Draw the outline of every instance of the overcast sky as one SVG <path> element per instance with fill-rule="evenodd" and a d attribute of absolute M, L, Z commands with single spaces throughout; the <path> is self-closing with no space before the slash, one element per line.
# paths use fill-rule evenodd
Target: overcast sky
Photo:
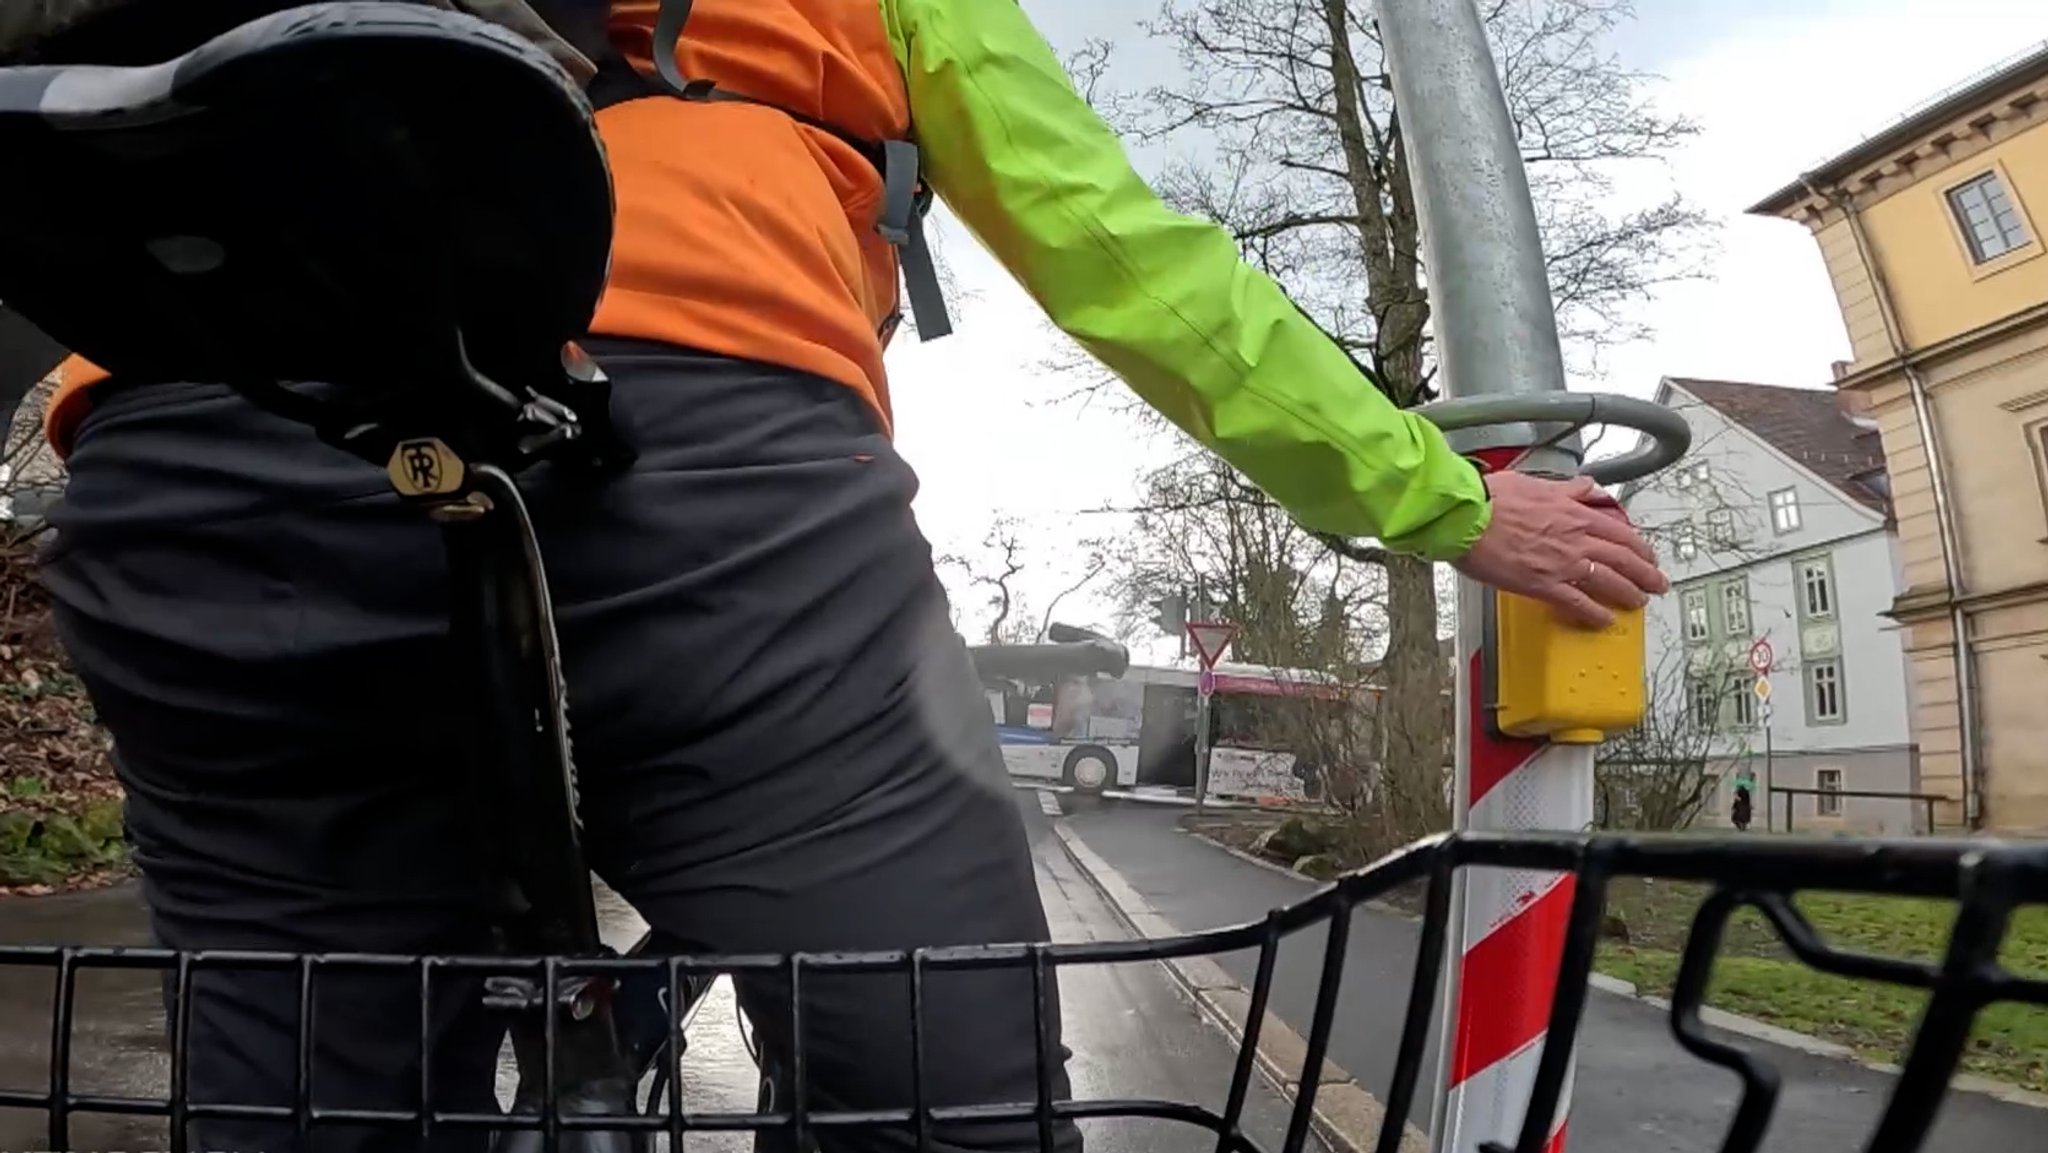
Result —
<path fill-rule="evenodd" d="M 1845 149 L 1935 92 L 2048 36 L 2048 4 L 2026 0 L 1638 0 L 1639 20 L 1617 33 L 1612 47 L 1628 65 L 1661 75 L 1654 94 L 1664 109 L 1694 118 L 1703 131 L 1673 162 L 1668 177 L 1723 223 L 1709 281 L 1673 288 L 1642 307 L 1656 337 L 1609 354 L 1600 375 L 1572 385 L 1647 396 L 1663 374 L 1820 386 L 1849 349 L 1828 283 L 1809 234 L 1794 224 L 1741 216 L 1741 210 L 1821 160 Z M 1051 349 L 1034 305 L 955 223 L 940 219 L 948 260 L 972 299 L 960 304 L 955 336 L 923 346 L 906 336 L 889 355 L 899 446 L 922 477 L 917 516 L 938 551 L 972 552 L 996 514 L 1020 518 L 1032 551 L 1024 589 L 1040 604 L 1065 581 L 1063 542 L 1114 526 L 1087 511 L 1130 499 L 1140 474 L 1170 456 L 1170 445 L 1138 434 L 1130 419 L 1101 404 L 1084 408 L 1061 399 L 1074 388 L 1039 365 Z M 1024 6 L 1062 55 L 1094 36 L 1116 41 L 1118 88 L 1171 80 L 1177 62 L 1136 25 L 1157 8 L 1151 0 L 1024 0 Z M 1082 595 L 1062 605 L 1058 616 L 1076 623 L 1107 623 L 1107 605 Z M 947 575 L 968 631 L 982 612 L 980 600 Z"/>

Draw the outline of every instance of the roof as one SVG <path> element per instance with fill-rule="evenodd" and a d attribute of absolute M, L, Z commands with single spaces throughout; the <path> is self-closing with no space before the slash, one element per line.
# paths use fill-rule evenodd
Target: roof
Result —
<path fill-rule="evenodd" d="M 1899 121 L 1828 160 L 1746 210 L 1756 215 L 1779 215 L 1811 194 L 1807 186 L 1836 185 L 1859 169 L 1883 159 L 1944 124 L 1984 107 L 2006 92 L 2048 76 L 2048 42 L 2043 42 L 1993 65 L 1939 93 L 1907 112 Z"/>
<path fill-rule="evenodd" d="M 1885 462 L 1879 433 L 1874 425 L 1849 418 L 1839 407 L 1837 390 L 1788 387 L 1739 382 L 1673 378 L 1667 383 L 1682 389 L 1854 500 L 1879 513 L 1889 515 Z"/>

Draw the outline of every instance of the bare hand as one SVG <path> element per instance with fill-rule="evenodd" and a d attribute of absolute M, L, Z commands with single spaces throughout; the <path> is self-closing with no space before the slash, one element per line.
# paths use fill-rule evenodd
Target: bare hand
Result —
<path fill-rule="evenodd" d="M 1500 590 L 1527 596 L 1553 606 L 1565 620 L 1588 627 L 1605 627 L 1615 619 L 1612 610 L 1644 607 L 1649 596 L 1669 592 L 1670 581 L 1658 568 L 1653 548 L 1626 521 L 1615 502 L 1588 477 L 1559 482 L 1505 470 L 1485 477 L 1494 512 L 1486 531 L 1456 566 L 1466 576 Z"/>

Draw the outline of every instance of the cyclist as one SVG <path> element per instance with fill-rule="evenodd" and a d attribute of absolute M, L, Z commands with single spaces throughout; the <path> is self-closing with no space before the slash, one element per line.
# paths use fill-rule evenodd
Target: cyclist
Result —
<path fill-rule="evenodd" d="M 1394 409 L 1215 225 L 1174 214 L 1146 187 L 1013 0 L 697 0 L 678 62 L 766 103 L 633 99 L 600 113 L 619 198 L 613 270 L 588 346 L 615 380 L 615 416 L 640 455 L 631 472 L 594 489 L 541 468 L 526 482 L 559 608 L 592 866 L 652 922 L 697 949 L 778 952 L 1040 939 L 1047 933 L 1026 841 L 992 731 L 910 506 L 917 480 L 892 448 L 884 350 L 899 294 L 896 249 L 876 232 L 884 181 L 846 137 L 902 138 L 914 125 L 930 183 L 1052 317 L 1167 417 L 1241 469 L 1314 529 L 1378 539 L 1594 623 L 1667 587 L 1644 541 L 1606 513 L 1593 485 L 1478 473 L 1424 421 Z M 156 933 L 170 948 L 425 953 L 484 950 L 489 829 L 459 763 L 441 545 L 435 528 L 391 496 L 383 474 L 213 383 L 124 383 L 73 363 L 46 423 L 72 470 L 46 571 L 64 639 L 115 741 L 132 839 Z M 1037 1052 L 1028 973 L 941 973 L 930 980 L 925 1063 L 933 1104 L 1032 1100 Z M 194 1102 L 290 1105 L 298 1011 L 292 974 L 201 972 L 191 1005 L 189 1087 Z M 813 1108 L 903 1107 L 911 1099 L 906 997 L 900 977 L 807 978 L 803 1036 Z M 419 1089 L 416 992 L 409 979 L 323 977 L 312 1097 L 323 1107 L 408 1107 Z M 459 1109 L 488 1097 L 499 1036 L 473 998 L 451 984 L 433 1014 L 436 1105 Z M 238 1120 L 198 1126 L 197 1148 L 297 1149 L 290 1124 Z M 941 1125 L 936 1149 L 1036 1149 L 1030 1125 Z M 772 982 L 738 986 L 771 1052 L 793 1043 Z M 644 68 L 657 5 L 616 3 L 611 33 Z M 321 1126 L 317 1148 L 391 1149 L 415 1136 Z M 827 1136 L 826 1149 L 909 1148 L 907 1133 Z"/>

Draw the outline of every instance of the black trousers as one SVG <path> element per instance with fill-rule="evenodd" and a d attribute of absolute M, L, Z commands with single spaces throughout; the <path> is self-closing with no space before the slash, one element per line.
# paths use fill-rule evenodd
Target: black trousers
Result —
<path fill-rule="evenodd" d="M 592 867 L 658 928 L 701 951 L 851 950 L 1042 939 L 1046 931 L 1025 837 L 983 703 L 910 508 L 917 481 L 855 396 L 839 385 L 785 370 L 634 343 L 592 344 L 616 383 L 615 414 L 641 455 L 630 473 L 597 487 L 538 468 L 524 481 L 556 595 Z M 382 473 L 214 385 L 118 389 L 102 399 L 80 431 L 46 569 L 63 638 L 115 740 L 132 838 L 156 932 L 167 947 L 403 952 L 483 952 L 488 828 L 464 779 L 449 704 L 446 571 L 438 530 L 391 495 Z M 945 971 L 928 978 L 925 1069 L 932 1104 L 1027 1102 L 1036 1098 L 1036 1045 L 1029 973 Z M 911 1103 L 909 992 L 900 974 L 805 978 L 803 1039 L 813 1108 L 904 1108 Z M 414 1108 L 419 1096 L 418 992 L 413 978 L 359 974 L 323 978 L 316 999 L 313 1104 L 338 1108 Z M 290 1105 L 298 1024 L 295 976 L 237 971 L 201 974 L 192 1005 L 190 1087 L 193 1101 Z M 435 997 L 435 1108 L 487 1107 L 502 1029 L 459 988 Z M 276 1152 L 303 1147 L 289 1124 L 238 1122 L 197 1126 L 197 1148 Z M 790 1052 L 785 990 L 743 980 L 738 992 L 771 1052 Z M 1035 1126 L 941 1126 L 940 1149 L 1035 1150 Z M 319 1126 L 307 1146 L 323 1150 L 414 1147 L 418 1133 Z M 826 1136 L 827 1151 L 913 1148 L 909 1131 Z M 472 1148 L 474 1137 L 442 1135 L 433 1148 Z M 1061 1126 L 1058 1147 L 1077 1150 L 1078 1135 Z"/>

